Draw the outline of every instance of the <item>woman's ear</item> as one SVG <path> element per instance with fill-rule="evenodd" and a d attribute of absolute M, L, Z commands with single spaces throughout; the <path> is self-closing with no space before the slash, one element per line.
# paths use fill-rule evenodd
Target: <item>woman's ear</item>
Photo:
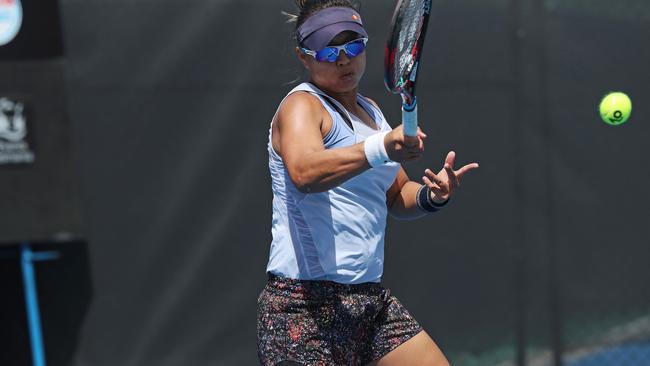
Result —
<path fill-rule="evenodd" d="M 297 56 L 304 67 L 305 69 L 309 70 L 309 64 L 307 59 L 308 55 L 301 51 L 299 47 L 296 47 L 296 52 Z"/>

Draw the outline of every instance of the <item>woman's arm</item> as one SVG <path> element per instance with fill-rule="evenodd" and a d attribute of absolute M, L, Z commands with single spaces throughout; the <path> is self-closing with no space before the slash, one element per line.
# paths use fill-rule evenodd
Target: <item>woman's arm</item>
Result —
<path fill-rule="evenodd" d="M 294 93 L 288 97 L 282 105 L 275 122 L 279 139 L 279 149 L 278 153 L 282 158 L 293 184 L 302 192 L 307 193 L 323 192 L 335 187 L 370 168 L 365 156 L 363 143 L 336 149 L 325 149 L 321 129 L 326 112 L 318 100 L 314 97 L 305 93 Z"/>
<path fill-rule="evenodd" d="M 403 168 L 400 169 L 394 182 L 387 192 L 387 204 L 389 209 L 389 213 L 395 218 L 402 220 L 407 220 L 416 219 L 425 216 L 425 212 L 419 209 L 416 202 L 416 194 L 422 185 L 410 180 Z"/>
<path fill-rule="evenodd" d="M 348 147 L 332 149 L 325 149 L 323 142 L 322 128 L 327 112 L 317 98 L 305 93 L 294 93 L 287 98 L 281 107 L 275 121 L 279 148 L 277 152 L 282 158 L 293 184 L 303 193 L 314 193 L 326 191 L 337 186 L 370 168 L 365 153 L 363 142 Z M 417 159 L 423 152 L 422 134 L 416 138 L 409 138 L 407 147 L 401 126 L 387 134 L 384 139 L 384 144 L 391 160 L 400 162 Z"/>
<path fill-rule="evenodd" d="M 393 184 L 387 192 L 387 204 L 391 215 L 396 218 L 405 220 L 418 218 L 427 214 L 418 206 L 417 199 L 418 201 L 417 193 L 423 185 L 409 180 L 409 178 L 403 168 L 401 168 Z M 468 171 L 479 167 L 478 163 L 474 163 L 468 164 L 457 170 L 453 169 L 455 158 L 455 152 L 452 151 L 447 154 L 443 168 L 436 174 L 429 169 L 425 169 L 425 176 L 421 177 L 423 182 L 430 191 L 430 199 L 436 204 L 441 205 L 447 202 L 455 190 L 460 184 L 461 177 Z"/>

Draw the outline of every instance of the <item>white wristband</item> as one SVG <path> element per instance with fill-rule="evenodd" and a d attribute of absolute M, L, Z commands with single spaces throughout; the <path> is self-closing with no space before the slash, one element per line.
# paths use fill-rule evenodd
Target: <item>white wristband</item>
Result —
<path fill-rule="evenodd" d="M 370 136 L 365 140 L 364 145 L 364 149 L 367 160 L 372 168 L 383 165 L 392 161 L 389 157 L 385 148 L 384 139 L 388 131 L 384 131 Z"/>

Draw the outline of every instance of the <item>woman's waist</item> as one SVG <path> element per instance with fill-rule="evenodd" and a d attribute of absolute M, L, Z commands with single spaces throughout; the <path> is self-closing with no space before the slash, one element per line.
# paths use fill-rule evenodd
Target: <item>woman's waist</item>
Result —
<path fill-rule="evenodd" d="M 372 296 L 375 295 L 382 295 L 385 290 L 379 282 L 367 282 L 352 284 L 342 283 L 331 280 L 315 279 L 298 279 L 267 272 L 268 278 L 267 284 L 265 288 L 268 292 L 281 296 L 289 297 L 297 299 L 322 299 L 331 298 L 343 294 L 355 294 Z"/>

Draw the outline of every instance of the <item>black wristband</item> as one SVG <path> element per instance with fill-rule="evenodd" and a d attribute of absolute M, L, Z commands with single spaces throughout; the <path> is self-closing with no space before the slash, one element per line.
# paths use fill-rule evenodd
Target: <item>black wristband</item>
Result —
<path fill-rule="evenodd" d="M 431 198 L 431 191 L 429 187 L 425 185 L 420 187 L 417 193 L 416 200 L 418 207 L 423 211 L 429 213 L 433 213 L 438 211 L 450 201 L 448 200 L 441 204 L 434 202 Z"/>

